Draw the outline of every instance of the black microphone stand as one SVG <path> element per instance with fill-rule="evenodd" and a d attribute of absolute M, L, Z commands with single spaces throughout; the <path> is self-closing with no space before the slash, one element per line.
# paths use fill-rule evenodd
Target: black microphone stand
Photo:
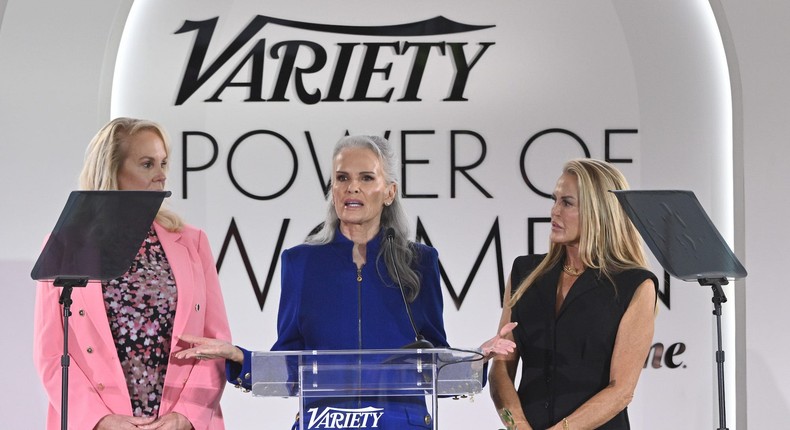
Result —
<path fill-rule="evenodd" d="M 85 287 L 89 279 L 82 277 L 58 277 L 53 282 L 54 286 L 62 287 L 59 303 L 63 305 L 63 354 L 61 358 L 62 375 L 61 410 L 61 429 L 66 430 L 68 426 L 68 376 L 70 361 L 68 350 L 68 322 L 71 315 L 70 309 L 72 302 L 71 296 L 73 288 L 78 287 Z"/>
<path fill-rule="evenodd" d="M 434 348 L 434 345 L 420 334 L 416 327 L 408 301 L 406 297 L 405 292 L 398 273 L 397 267 L 394 263 L 393 247 L 394 245 L 394 231 L 391 227 L 386 230 L 386 239 L 390 248 L 392 266 L 396 277 L 396 280 L 404 302 L 410 324 L 415 334 L 415 342 L 410 343 L 401 347 L 403 349 L 429 349 Z"/>
<path fill-rule="evenodd" d="M 63 354 L 60 359 L 62 371 L 61 404 L 61 429 L 66 430 L 68 426 L 68 377 L 70 362 L 68 343 L 73 287 L 86 287 L 88 280 L 104 281 L 117 278 L 128 270 L 135 255 L 155 218 L 164 198 L 170 195 L 169 191 L 83 191 L 72 191 L 48 239 L 31 272 L 31 278 L 40 281 L 52 281 L 55 287 L 63 287 L 58 301 L 63 307 Z M 36 339 L 37 343 L 47 339 Z"/>
<path fill-rule="evenodd" d="M 717 367 L 719 424 L 718 430 L 727 430 L 726 423 L 724 376 L 724 366 L 725 356 L 722 348 L 721 307 L 727 300 L 721 285 L 728 285 L 728 278 L 743 278 L 747 276 L 747 272 L 709 218 L 693 192 L 680 190 L 622 190 L 612 191 L 620 202 L 624 210 L 641 234 L 646 243 L 660 263 L 669 274 L 681 280 L 695 281 L 704 286 L 711 286 L 713 293 L 714 314 L 716 318 L 718 344 L 715 356 Z"/>
<path fill-rule="evenodd" d="M 722 337 L 721 320 L 722 308 L 721 304 L 727 301 L 722 285 L 727 285 L 729 281 L 725 278 L 701 278 L 697 280 L 701 286 L 711 286 L 713 293 L 712 301 L 714 306 L 713 314 L 716 316 L 717 334 L 717 348 L 716 355 L 718 387 L 719 430 L 727 430 L 726 421 L 725 398 L 724 373 L 724 368 L 725 354 L 722 348 Z"/>

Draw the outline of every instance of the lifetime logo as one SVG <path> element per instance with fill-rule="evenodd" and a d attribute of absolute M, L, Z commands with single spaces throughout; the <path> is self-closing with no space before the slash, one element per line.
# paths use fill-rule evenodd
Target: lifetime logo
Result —
<path fill-rule="evenodd" d="M 319 412 L 319 408 L 312 408 L 307 411 L 310 417 L 307 429 L 342 429 L 365 428 L 378 428 L 379 419 L 383 416 L 383 408 L 370 407 L 355 409 L 350 409 L 327 407 Z"/>
<path fill-rule="evenodd" d="M 423 21 L 385 26 L 354 26 L 308 23 L 258 15 L 212 60 L 206 59 L 219 17 L 201 21 L 185 21 L 176 34 L 195 32 L 194 41 L 174 105 L 182 105 L 215 74 L 220 82 L 206 102 L 221 102 L 221 94 L 230 87 L 246 89 L 247 96 L 244 102 L 289 102 L 288 89 L 293 88 L 300 102 L 309 105 L 324 102 L 389 102 L 398 95 L 397 102 L 418 102 L 422 100 L 418 94 L 427 65 L 433 63 L 435 57 L 449 54 L 454 70 L 453 77 L 446 83 L 449 93 L 443 101 L 468 101 L 464 94 L 472 69 L 494 42 L 480 42 L 467 50 L 468 42 L 424 41 L 423 36 L 441 36 L 478 31 L 490 28 L 495 25 L 470 25 L 456 22 L 440 16 Z M 267 25 L 278 25 L 317 33 L 349 35 L 360 38 L 418 38 L 419 41 L 401 40 L 378 41 L 362 40 L 355 42 L 339 43 L 332 47 L 310 40 L 269 41 L 265 38 L 256 38 Z M 325 70 L 329 73 L 328 82 L 319 85 L 309 83 L 311 76 Z M 394 82 L 390 80 L 393 69 L 410 68 L 403 81 Z M 272 82 L 264 82 L 264 68 L 278 69 Z M 297 58 L 301 53 L 312 59 L 309 65 L 298 65 Z M 388 87 L 372 94 L 375 81 Z M 361 61 L 357 70 L 352 66 L 352 57 Z M 346 88 L 349 73 L 353 75 L 351 88 Z"/>

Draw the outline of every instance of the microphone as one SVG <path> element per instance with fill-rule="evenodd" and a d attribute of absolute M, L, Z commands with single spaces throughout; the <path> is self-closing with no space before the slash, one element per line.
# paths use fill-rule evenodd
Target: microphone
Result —
<path fill-rule="evenodd" d="M 415 342 L 410 343 L 401 347 L 403 349 L 427 349 L 434 348 L 434 345 L 423 337 L 418 331 L 413 319 L 412 313 L 405 292 L 404 288 L 401 282 L 397 268 L 393 261 L 392 267 L 395 274 L 396 280 L 405 306 L 409 321 L 415 335 Z M 393 260 L 394 258 L 394 251 L 393 249 L 395 237 L 395 231 L 392 227 L 388 227 L 385 231 L 385 238 L 390 248 L 390 253 Z"/>

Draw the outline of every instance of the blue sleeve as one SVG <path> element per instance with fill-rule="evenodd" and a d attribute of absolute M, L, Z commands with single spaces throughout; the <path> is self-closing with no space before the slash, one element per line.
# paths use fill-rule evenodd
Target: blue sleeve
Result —
<path fill-rule="evenodd" d="M 294 272 L 301 277 L 299 270 L 294 270 L 290 250 L 284 250 L 281 257 L 281 294 L 278 315 L 277 326 L 278 338 L 270 350 L 279 351 L 302 350 L 304 342 L 300 332 L 299 317 L 300 290 L 297 286 L 301 284 L 300 279 L 292 277 Z M 243 364 L 226 360 L 226 377 L 228 382 L 239 388 L 251 390 L 251 351 L 237 345 L 244 355 Z"/>
<path fill-rule="evenodd" d="M 297 351 L 304 350 L 304 338 L 301 332 L 299 313 L 301 300 L 302 270 L 305 268 L 299 268 L 298 262 L 294 262 L 294 251 L 285 249 L 281 257 L 281 292 L 277 322 L 277 340 L 270 350 L 277 351 Z"/>
<path fill-rule="evenodd" d="M 251 352 L 243 347 L 236 345 L 244 354 L 243 365 L 230 360 L 226 360 L 226 378 L 228 382 L 234 385 L 238 388 L 249 390 L 251 389 Z"/>
<path fill-rule="evenodd" d="M 228 382 L 232 384 L 237 388 L 247 391 L 252 389 L 251 351 L 237 345 L 237 346 L 243 353 L 244 357 L 242 365 L 233 361 L 226 360 L 226 378 Z M 289 381 L 298 381 L 297 361 L 288 359 Z M 296 390 L 290 394 L 296 396 Z M 294 384 L 295 389 L 298 384 Z"/>

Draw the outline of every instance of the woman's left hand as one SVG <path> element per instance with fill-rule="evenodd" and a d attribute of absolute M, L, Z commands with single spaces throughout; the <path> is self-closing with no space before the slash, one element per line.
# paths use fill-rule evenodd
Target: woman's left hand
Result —
<path fill-rule="evenodd" d="M 244 355 L 240 349 L 227 341 L 184 334 L 179 337 L 180 340 L 190 344 L 190 348 L 179 351 L 174 354 L 177 359 L 193 359 L 203 360 L 222 359 L 234 361 L 243 364 Z"/>
<path fill-rule="evenodd" d="M 499 331 L 498 335 L 484 342 L 480 347 L 482 350 L 486 361 L 498 355 L 506 355 L 512 353 L 515 349 L 516 345 L 512 339 L 511 331 L 517 326 L 518 322 L 511 322 L 504 325 Z"/>
<path fill-rule="evenodd" d="M 193 430 L 194 428 L 191 422 L 184 416 L 176 412 L 172 412 L 163 416 L 148 424 L 137 426 L 141 429 L 146 430 Z"/>

